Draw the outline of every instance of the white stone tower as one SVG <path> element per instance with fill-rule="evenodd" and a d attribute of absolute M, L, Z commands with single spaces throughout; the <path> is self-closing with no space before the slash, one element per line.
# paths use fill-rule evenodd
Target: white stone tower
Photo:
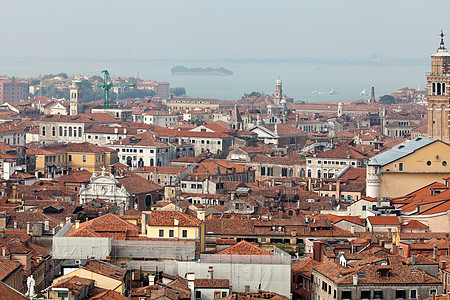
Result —
<path fill-rule="evenodd" d="M 82 86 L 80 81 L 73 81 L 71 86 L 70 89 L 70 115 L 76 115 L 78 114 L 83 113 L 83 107 Z"/>
<path fill-rule="evenodd" d="M 343 102 L 339 102 L 338 104 L 338 108 L 337 115 L 338 117 L 342 117 L 343 113 L 343 104 L 344 106 Z"/>
<path fill-rule="evenodd" d="M 279 77 L 276 81 L 276 84 L 274 98 L 274 104 L 276 105 L 280 105 L 282 98 L 282 83 Z"/>

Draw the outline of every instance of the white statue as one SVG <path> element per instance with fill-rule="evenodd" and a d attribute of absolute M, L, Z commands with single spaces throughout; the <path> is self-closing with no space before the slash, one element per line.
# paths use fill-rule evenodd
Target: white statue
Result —
<path fill-rule="evenodd" d="M 106 167 L 102 166 L 101 171 L 101 176 L 105 176 L 105 172 L 106 174 L 105 169 L 105 168 Z"/>
<path fill-rule="evenodd" d="M 29 299 L 34 299 L 36 295 L 35 292 L 35 281 L 32 274 L 27 279 L 27 291 L 25 295 L 25 296 L 31 298 Z"/>

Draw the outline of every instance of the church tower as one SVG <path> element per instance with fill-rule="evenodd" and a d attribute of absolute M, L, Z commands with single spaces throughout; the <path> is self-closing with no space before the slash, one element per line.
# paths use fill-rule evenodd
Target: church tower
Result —
<path fill-rule="evenodd" d="M 436 53 L 431 56 L 431 73 L 427 77 L 428 103 L 428 136 L 432 138 L 441 140 L 445 142 L 450 142 L 450 135 L 449 128 L 450 124 L 449 120 L 450 106 L 450 55 L 444 45 L 444 34 L 441 30 L 441 41 Z"/>
<path fill-rule="evenodd" d="M 77 81 L 73 81 L 71 86 L 70 89 L 70 115 L 76 115 L 82 113 L 83 113 L 83 106 L 82 89 L 81 82 Z"/>
<path fill-rule="evenodd" d="M 276 105 L 280 105 L 282 98 L 282 83 L 279 77 L 276 81 L 276 84 L 274 98 L 274 104 Z"/>

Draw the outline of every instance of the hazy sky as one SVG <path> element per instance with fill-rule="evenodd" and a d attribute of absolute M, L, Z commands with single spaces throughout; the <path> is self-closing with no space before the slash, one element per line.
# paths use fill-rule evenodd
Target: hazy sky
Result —
<path fill-rule="evenodd" d="M 268 58 L 366 59 L 378 54 L 387 59 L 407 58 L 428 60 L 439 44 L 438 34 L 442 27 L 450 35 L 450 1 L 382 0 L 371 1 L 359 0 L 290 1 L 236 0 L 217 1 L 211 0 L 157 0 L 125 1 L 79 0 L 75 1 L 61 0 L 15 0 L 3 1 L 0 14 L 1 35 L 0 58 L 111 59 L 135 59 Z M 450 36 L 446 42 L 450 49 Z"/>

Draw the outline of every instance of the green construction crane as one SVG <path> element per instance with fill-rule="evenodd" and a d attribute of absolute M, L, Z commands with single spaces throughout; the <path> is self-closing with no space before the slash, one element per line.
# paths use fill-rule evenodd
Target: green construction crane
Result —
<path fill-rule="evenodd" d="M 103 83 L 100 87 L 104 89 L 104 108 L 107 109 L 109 108 L 110 101 L 109 96 L 109 90 L 113 87 L 125 87 L 123 86 L 133 87 L 136 85 L 132 84 L 119 84 L 114 85 L 111 80 L 108 70 L 104 70 L 100 73 L 103 73 L 103 77 L 104 79 Z"/>

